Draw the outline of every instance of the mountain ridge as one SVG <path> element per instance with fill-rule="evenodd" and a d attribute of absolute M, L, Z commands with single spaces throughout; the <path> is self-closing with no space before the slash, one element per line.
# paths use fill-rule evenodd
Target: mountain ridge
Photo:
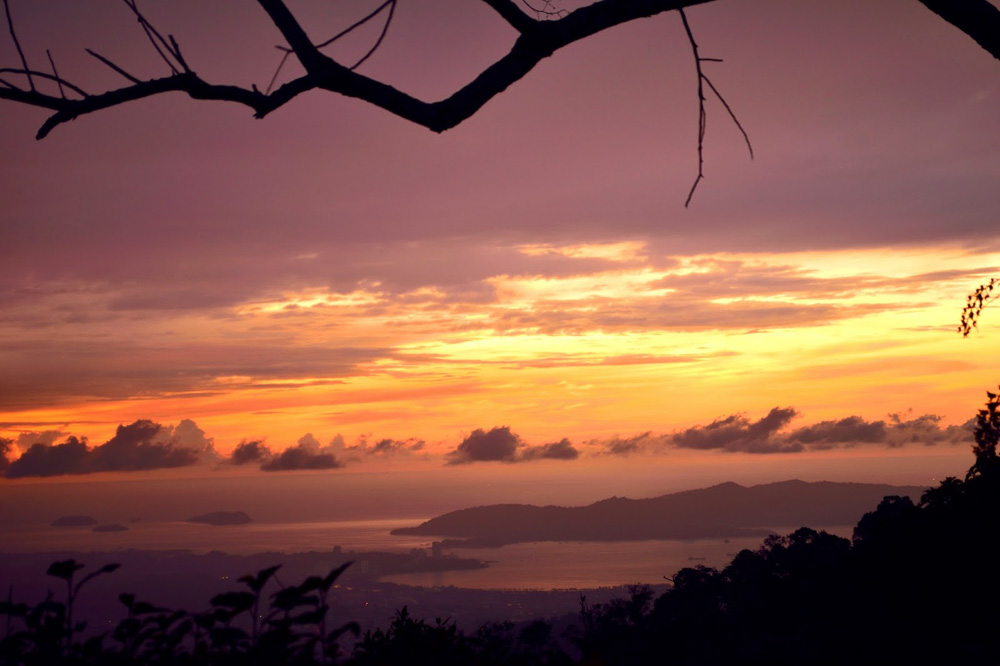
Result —
<path fill-rule="evenodd" d="M 647 498 L 610 497 L 582 506 L 571 507 L 554 505 L 498 504 L 469 507 L 439 515 L 416 526 L 392 530 L 391 534 L 444 537 L 447 547 L 494 547 L 506 544 L 537 541 L 597 541 L 669 539 L 718 538 L 765 535 L 771 533 L 771 528 L 806 525 L 854 525 L 865 512 L 873 510 L 885 495 L 905 495 L 918 500 L 924 488 L 917 486 L 825 481 L 811 482 L 793 479 L 751 486 L 729 482 Z"/>

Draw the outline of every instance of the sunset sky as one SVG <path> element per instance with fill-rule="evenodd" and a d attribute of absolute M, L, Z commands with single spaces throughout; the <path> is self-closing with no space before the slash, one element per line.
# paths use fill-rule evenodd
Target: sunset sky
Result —
<path fill-rule="evenodd" d="M 702 461 L 723 476 L 743 464 L 788 478 L 807 460 L 816 477 L 828 461 L 868 479 L 869 461 L 906 471 L 909 483 L 963 471 L 970 462 L 968 421 L 1000 378 L 1000 311 L 985 310 L 980 331 L 963 340 L 956 330 L 965 295 L 1000 271 L 1000 63 L 913 0 L 719 2 L 687 11 L 703 55 L 725 59 L 705 67 L 751 136 L 755 160 L 718 101 L 709 99 L 705 175 L 688 209 L 683 204 L 697 172 L 697 83 L 691 52 L 676 12 L 621 26 L 558 52 L 464 123 L 440 136 L 358 101 L 312 91 L 260 121 L 244 108 L 171 94 L 85 116 L 34 141 L 46 112 L 0 100 L 0 437 L 8 438 L 7 476 L 103 472 L 143 474 L 164 466 L 195 474 L 225 474 L 237 449 L 253 473 L 328 466 L 336 473 L 436 466 L 522 470 L 634 470 Z M 481 1 L 402 0 L 383 46 L 360 70 L 427 100 L 447 96 L 508 50 L 514 32 Z M 49 49 L 63 76 L 93 90 L 124 82 L 83 51 L 89 46 L 142 78 L 168 74 L 125 6 L 117 2 L 9 1 L 26 56 L 41 69 Z M 281 37 L 254 2 L 141 3 L 159 28 L 176 36 L 193 68 L 209 80 L 266 87 L 280 60 Z M 318 42 L 379 4 L 289 2 Z M 32 444 L 63 445 L 70 436 L 89 438 L 72 463 L 37 449 L 33 466 L 16 465 Z M 374 36 L 371 30 L 329 53 L 350 60 L 364 53 Z M 16 67 L 19 56 L 3 30 L 0 66 Z M 290 60 L 278 81 L 298 71 Z"/>

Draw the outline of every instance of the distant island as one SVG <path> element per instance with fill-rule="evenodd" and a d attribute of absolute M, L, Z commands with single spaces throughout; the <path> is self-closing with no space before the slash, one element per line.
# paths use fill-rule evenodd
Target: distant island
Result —
<path fill-rule="evenodd" d="M 218 526 L 239 525 L 246 524 L 252 522 L 251 518 L 245 513 L 241 511 L 230 512 L 222 511 L 217 511 L 191 517 L 186 520 L 186 522 L 199 523 Z"/>
<path fill-rule="evenodd" d="M 50 526 L 55 527 L 81 527 L 97 525 L 98 521 L 94 517 L 83 515 L 72 515 L 58 518 L 50 523 Z"/>
<path fill-rule="evenodd" d="M 645 499 L 610 498 L 582 507 L 543 506 L 512 504 L 481 506 L 446 513 L 416 526 L 392 530 L 390 534 L 447 537 L 441 545 L 452 548 L 498 547 L 507 544 L 538 541 L 622 541 L 627 540 L 721 538 L 768 535 L 774 530 L 808 526 L 817 527 L 855 524 L 865 512 L 870 511 L 887 495 L 908 496 L 917 500 L 923 491 L 923 487 L 857 483 L 813 482 L 792 480 L 746 487 L 732 482 Z"/>
<path fill-rule="evenodd" d="M 105 525 L 100 525 L 93 527 L 92 531 L 101 533 L 120 532 L 128 531 L 128 527 L 120 524 L 107 524 Z"/>

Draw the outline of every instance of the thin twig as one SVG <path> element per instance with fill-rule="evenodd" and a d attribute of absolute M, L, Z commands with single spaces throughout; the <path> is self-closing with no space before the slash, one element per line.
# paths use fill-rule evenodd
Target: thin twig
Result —
<path fill-rule="evenodd" d="M 267 86 L 265 93 L 265 95 L 270 94 L 273 86 L 276 81 L 278 76 L 289 57 L 293 52 L 292 50 L 286 47 L 277 46 L 278 49 L 284 51 L 284 55 Z"/>
<path fill-rule="evenodd" d="M 678 8 L 693 54 L 698 78 L 699 124 L 697 148 L 698 160 L 698 173 L 685 202 L 685 207 L 689 206 L 698 185 L 704 178 L 704 141 L 707 124 L 707 115 L 705 104 L 704 85 L 707 85 L 722 104 L 745 140 L 751 159 L 755 158 L 748 134 L 726 100 L 702 69 L 702 62 L 723 62 L 720 58 L 702 57 L 683 8 Z"/>
<path fill-rule="evenodd" d="M 141 83 L 141 80 L 132 75 L 108 59 L 86 47 L 86 52 L 100 61 L 118 73 L 132 82 L 137 84 Z"/>
<path fill-rule="evenodd" d="M 144 16 L 139 10 L 135 0 L 123 0 L 124 3 L 132 10 L 150 42 L 163 60 L 175 75 L 180 73 L 174 64 L 161 49 L 160 44 L 177 59 L 177 54 L 173 52 L 171 46 L 148 20 Z"/>
<path fill-rule="evenodd" d="M 9 8 L 8 0 L 3 0 L 6 18 L 9 30 L 11 36 L 21 61 L 28 80 L 31 91 L 35 91 L 35 87 L 31 72 L 24 53 L 17 37 Z"/>
<path fill-rule="evenodd" d="M 349 69 L 354 70 L 366 61 L 378 48 L 385 38 L 396 4 L 396 0 L 386 0 L 368 14 L 330 38 L 318 44 L 315 48 L 319 49 L 330 45 L 376 17 L 387 7 L 389 7 L 389 13 L 380 35 L 371 49 Z M 281 71 L 293 50 L 280 45 L 276 47 L 285 53 L 267 85 L 265 94 L 269 95 Z"/>
<path fill-rule="evenodd" d="M 172 52 L 185 72 L 189 73 L 192 71 L 183 57 L 178 43 L 172 34 L 167 36 L 172 46 Z"/>
<path fill-rule="evenodd" d="M 395 4 L 395 0 L 386 0 L 369 14 L 322 43 L 316 45 L 316 49 L 323 48 L 340 39 L 362 25 L 366 23 L 382 12 L 385 7 Z"/>
<path fill-rule="evenodd" d="M 375 53 L 383 41 L 387 33 L 390 23 L 391 23 L 396 5 L 396 0 L 391 0 L 387 17 L 379 37 L 369 51 L 350 68 L 352 71 L 356 69 Z"/>
<path fill-rule="evenodd" d="M 522 0 L 522 4 L 534 12 L 538 18 L 548 18 L 546 19 L 559 18 L 568 15 L 569 12 L 565 9 L 557 8 L 551 0 L 544 0 L 541 6 L 536 6 L 527 0 Z"/>
<path fill-rule="evenodd" d="M 725 108 L 732 120 L 742 134 L 748 149 L 751 160 L 754 158 L 754 152 L 748 134 L 727 102 L 720 92 L 716 88 L 712 82 L 706 76 L 705 81 L 710 88 Z"/>
<path fill-rule="evenodd" d="M 63 88 L 61 79 L 59 77 L 57 69 L 53 59 L 49 50 L 46 48 L 46 54 L 52 68 L 53 74 L 57 83 L 60 94 L 63 99 L 67 99 Z"/>
<path fill-rule="evenodd" d="M 703 88 L 704 75 L 701 66 L 702 61 L 699 55 L 698 46 L 682 7 L 679 11 L 693 53 L 698 81 L 697 86 L 697 91 L 699 103 L 699 123 L 697 147 L 698 169 L 696 178 L 685 201 L 685 209 L 689 206 L 698 185 L 704 177 L 703 168 L 704 161 L 703 156 L 703 150 L 704 138 L 706 130 L 707 116 L 705 108 L 705 98 Z"/>
<path fill-rule="evenodd" d="M 64 86 L 84 97 L 90 96 L 88 93 L 77 86 L 64 79 L 47 73 L 34 70 L 27 72 L 23 70 L 11 68 L 0 68 L 0 73 L 7 73 L 20 74 L 24 75 L 29 73 L 33 76 L 57 82 L 60 87 Z M 15 88 L 17 87 L 9 84 L 9 87 Z"/>

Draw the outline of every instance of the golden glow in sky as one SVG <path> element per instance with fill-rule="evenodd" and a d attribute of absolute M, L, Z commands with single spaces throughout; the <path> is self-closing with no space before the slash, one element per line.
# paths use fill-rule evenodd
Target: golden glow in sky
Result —
<path fill-rule="evenodd" d="M 457 128 L 438 135 L 348 98 L 307 94 L 260 122 L 233 108 L 169 95 L 82 117 L 35 142 L 44 112 L 10 103 L 0 130 L 0 437 L 9 439 L 4 465 L 40 442 L 39 469 L 52 471 L 53 444 L 88 436 L 90 473 L 186 466 L 201 455 L 215 465 L 237 451 L 254 465 L 292 450 L 329 469 L 361 469 L 378 458 L 402 467 L 500 461 L 521 465 L 656 465 L 720 459 L 787 470 L 810 456 L 932 458 L 941 450 L 967 455 L 968 421 L 1000 376 L 1000 316 L 987 307 L 980 332 L 964 339 L 955 331 L 967 293 L 1000 272 L 1000 114 L 1000 82 L 993 57 L 917 3 L 855 1 L 820 6 L 776 0 L 756 3 L 705 3 L 687 11 L 702 49 L 714 59 L 712 76 L 754 141 L 753 162 L 723 109 L 709 104 L 703 180 L 690 207 L 683 202 L 697 170 L 698 104 L 689 44 L 676 14 L 634 21 L 560 51 Z M 483 3 L 462 3 L 440 14 L 415 3 L 399 8 L 390 37 L 364 65 L 365 72 L 431 100 L 463 84 L 511 47 L 512 31 Z M 20 2 L 17 12 L 27 48 L 52 44 L 56 61 L 68 63 L 94 45 L 116 44 L 112 57 L 146 76 L 162 63 L 121 7 L 88 8 L 87 20 Z M 234 41 L 223 49 L 203 28 L 212 8 L 161 6 L 153 18 L 223 78 L 265 85 L 275 69 L 273 28 L 258 10 L 227 15 Z M 108 441 L 162 457 L 128 461 L 92 453 Z M 338 6 L 316 25 L 350 24 L 350 6 Z M 0 64 L 19 61 L 16 51 L 0 39 Z"/>

